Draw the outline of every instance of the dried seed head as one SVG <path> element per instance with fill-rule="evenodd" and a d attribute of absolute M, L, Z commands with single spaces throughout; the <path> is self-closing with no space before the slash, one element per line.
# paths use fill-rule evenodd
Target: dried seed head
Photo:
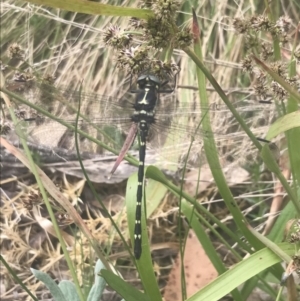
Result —
<path fill-rule="evenodd" d="M 173 19 L 175 22 L 176 14 L 177 9 L 178 11 L 179 6 L 179 2 L 178 2 L 174 0 L 157 0 L 152 4 L 152 8 L 156 17 L 157 18 L 162 20 L 162 22 L 170 23 Z"/>
<path fill-rule="evenodd" d="M 298 76 L 294 76 L 289 78 L 288 76 L 286 79 L 287 82 L 298 91 L 300 91 L 300 78 Z"/>
<path fill-rule="evenodd" d="M 278 61 L 279 62 L 272 63 L 270 66 L 271 70 L 278 74 L 280 76 L 285 79 L 286 77 L 286 71 L 284 67 L 283 63 Z"/>
<path fill-rule="evenodd" d="M 125 35 L 125 38 L 119 27 L 110 25 L 104 36 L 104 40 L 106 44 L 119 49 L 117 60 L 117 66 L 123 69 L 127 69 L 134 74 L 139 74 L 147 70 L 159 75 L 164 68 L 159 64 L 157 64 L 157 60 L 151 61 L 150 57 L 150 53 L 154 54 L 154 48 L 179 47 L 187 47 L 191 42 L 192 36 L 188 29 L 181 30 L 180 32 L 176 24 L 176 12 L 179 6 L 178 2 L 174 0 L 159 0 L 149 1 L 143 2 L 147 8 L 152 8 L 155 17 L 150 17 L 146 21 L 133 18 L 130 21 L 132 27 L 143 30 L 143 46 L 132 47 L 131 42 L 132 38 L 131 35 Z"/>
<path fill-rule="evenodd" d="M 42 82 L 45 84 L 49 85 L 53 85 L 55 82 L 56 77 L 52 75 L 48 74 L 47 74 L 42 78 Z"/>
<path fill-rule="evenodd" d="M 128 68 L 132 73 L 136 74 L 139 73 L 148 68 L 149 62 L 148 54 L 150 49 L 147 47 L 138 46 L 136 47 L 132 47 L 128 49 L 123 50 L 119 52 L 117 60 L 117 64 L 121 69 Z"/>
<path fill-rule="evenodd" d="M 299 242 L 299 234 L 293 233 L 291 235 L 290 233 L 289 242 L 291 243 L 295 243 Z"/>
<path fill-rule="evenodd" d="M 162 67 L 166 73 L 170 75 L 177 74 L 180 70 L 179 66 L 177 64 L 169 62 L 160 62 L 162 63 Z"/>
<path fill-rule="evenodd" d="M 250 26 L 249 22 L 247 20 L 239 18 L 234 18 L 233 22 L 233 26 L 236 31 L 241 34 L 245 33 L 249 30 Z"/>
<path fill-rule="evenodd" d="M 257 15 L 259 16 L 254 16 L 250 18 L 249 23 L 250 23 L 250 27 L 256 31 L 272 31 L 274 27 L 274 24 L 269 20 L 267 16 L 263 15 Z"/>
<path fill-rule="evenodd" d="M 42 198 L 41 194 L 39 190 L 37 190 L 33 189 L 29 191 L 29 192 L 26 196 L 21 199 L 24 206 L 27 210 L 32 210 L 33 208 L 33 206 L 35 206 L 41 203 Z"/>
<path fill-rule="evenodd" d="M 288 242 L 293 243 L 298 243 L 300 240 L 300 221 L 299 219 L 297 220 L 293 219 L 288 221 L 285 227 L 285 238 Z"/>
<path fill-rule="evenodd" d="M 261 53 L 261 58 L 264 60 L 266 60 L 273 55 L 274 52 L 273 48 L 272 48 L 268 45 L 266 43 L 262 42 L 261 45 L 262 50 Z"/>
<path fill-rule="evenodd" d="M 32 202 L 40 202 L 42 198 L 41 194 L 39 190 L 31 190 L 28 195 L 29 200 Z"/>
<path fill-rule="evenodd" d="M 183 49 L 184 48 L 190 46 L 191 42 L 192 44 L 193 35 L 190 29 L 186 27 L 187 28 L 185 28 L 177 33 L 176 37 L 176 41 L 174 47 L 177 48 Z"/>
<path fill-rule="evenodd" d="M 135 29 L 144 29 L 145 27 L 146 21 L 145 21 L 141 19 L 135 18 L 131 18 L 129 21 L 130 25 Z"/>
<path fill-rule="evenodd" d="M 288 93 L 287 92 L 281 85 L 274 81 L 272 81 L 271 84 L 271 90 L 275 97 L 278 99 L 282 101 L 283 100 L 286 98 Z"/>
<path fill-rule="evenodd" d="M 252 59 L 248 56 L 247 56 L 243 59 L 242 64 L 242 68 L 243 72 L 247 72 L 252 73 L 253 69 L 253 63 Z"/>
<path fill-rule="evenodd" d="M 266 98 L 268 94 L 267 82 L 266 81 L 266 76 L 263 72 L 259 71 L 259 73 L 257 77 L 257 81 L 254 87 L 255 92 L 259 97 Z"/>
<path fill-rule="evenodd" d="M 154 17 L 149 18 L 144 25 L 144 39 L 147 43 L 147 44 L 156 48 L 162 48 L 169 47 L 170 43 L 176 47 L 179 41 L 182 45 L 184 39 L 187 39 L 187 35 L 185 31 L 183 38 L 182 33 L 177 37 L 176 36 L 179 31 L 176 23 L 177 11 L 179 7 L 179 2 L 172 0 L 157 0 L 152 4 L 152 8 L 154 12 Z"/>
<path fill-rule="evenodd" d="M 283 16 L 279 18 L 276 23 L 275 26 L 283 32 L 285 32 L 285 33 L 289 31 L 291 27 L 291 22 L 292 22 L 290 18 L 287 16 Z"/>
<path fill-rule="evenodd" d="M 13 81 L 22 82 L 29 82 L 34 80 L 34 76 L 31 72 L 27 70 L 28 71 L 26 71 L 22 73 L 18 71 L 15 72 L 13 76 Z"/>
<path fill-rule="evenodd" d="M 160 78 L 166 78 L 166 76 L 174 76 L 174 74 L 178 73 L 179 69 L 178 65 L 175 64 L 170 62 L 164 62 L 160 60 L 152 60 L 150 64 L 150 69 L 152 74 L 153 73 L 159 77 Z"/>
<path fill-rule="evenodd" d="M 288 34 L 286 32 L 282 32 L 280 36 L 279 37 L 279 41 L 280 39 L 281 46 L 287 43 L 289 40 Z"/>
<path fill-rule="evenodd" d="M 23 120 L 26 118 L 26 110 L 22 109 L 17 109 L 19 110 L 14 110 L 14 112 L 17 118 Z"/>
<path fill-rule="evenodd" d="M 257 36 L 256 35 L 252 35 L 248 34 L 245 37 L 245 45 L 247 49 L 252 49 L 258 47 L 260 45 L 260 41 L 259 41 Z"/>
<path fill-rule="evenodd" d="M 298 64 L 300 64 L 300 50 L 294 52 L 294 56 Z"/>
<path fill-rule="evenodd" d="M 10 127 L 9 123 L 5 122 L 3 123 L 1 119 L 0 128 L 0 135 L 4 135 L 4 136 L 9 134 L 11 130 L 11 125 Z"/>
<path fill-rule="evenodd" d="M 148 45 L 152 46 L 156 48 L 164 48 L 170 45 L 170 40 L 171 42 L 173 38 L 172 25 L 171 23 L 167 24 L 163 22 L 162 21 L 161 19 L 157 18 L 149 18 L 144 31 L 144 37 L 145 41 L 147 41 Z"/>
<path fill-rule="evenodd" d="M 55 215 L 59 226 L 62 227 L 69 225 L 74 222 L 73 219 L 70 218 L 69 214 L 65 213 L 57 212 Z"/>
<path fill-rule="evenodd" d="M 257 82 L 259 83 L 254 84 L 254 88 L 255 92 L 258 96 L 263 98 L 267 98 L 268 92 L 268 90 L 266 84 L 261 82 Z"/>
<path fill-rule="evenodd" d="M 10 58 L 23 59 L 24 57 L 24 51 L 20 45 L 16 43 L 15 43 L 11 45 L 10 45 L 8 49 L 8 55 Z"/>
<path fill-rule="evenodd" d="M 129 46 L 132 40 L 132 36 L 131 34 L 127 34 L 121 31 L 120 27 L 110 24 L 110 25 L 107 29 L 104 34 L 104 38 L 103 39 L 106 45 L 112 46 L 112 47 L 117 49 L 121 49 L 125 48 Z"/>
<path fill-rule="evenodd" d="M 293 257 L 292 255 L 293 263 L 293 264 L 295 268 L 297 274 L 300 275 L 300 256 L 296 255 L 294 255 Z"/>

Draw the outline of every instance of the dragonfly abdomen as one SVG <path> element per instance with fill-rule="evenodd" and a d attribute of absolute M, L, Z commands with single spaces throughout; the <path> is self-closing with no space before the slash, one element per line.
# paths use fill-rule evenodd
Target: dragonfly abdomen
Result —
<path fill-rule="evenodd" d="M 142 240 L 141 217 L 143 194 L 144 170 L 146 151 L 146 142 L 148 134 L 149 128 L 155 121 L 155 107 L 157 102 L 158 94 L 159 82 L 156 78 L 149 76 L 144 75 L 139 78 L 138 83 L 139 91 L 137 95 L 134 107 L 135 110 L 132 116 L 132 121 L 139 124 L 140 141 L 139 156 L 138 179 L 137 197 L 136 204 L 136 214 L 135 218 L 134 239 L 134 254 L 136 259 L 140 258 L 142 251 Z"/>
<path fill-rule="evenodd" d="M 140 258 L 142 252 L 142 248 L 141 243 L 142 243 L 142 239 L 141 232 L 142 234 L 141 223 L 141 214 L 143 190 L 144 172 L 144 168 L 146 152 L 146 140 L 148 133 L 148 128 L 146 124 L 146 129 L 142 129 L 142 124 L 144 124 L 145 123 L 141 122 L 140 127 L 140 142 L 139 155 L 138 178 L 137 196 L 136 205 L 135 227 L 134 232 L 134 250 L 135 258 L 138 259 Z"/>

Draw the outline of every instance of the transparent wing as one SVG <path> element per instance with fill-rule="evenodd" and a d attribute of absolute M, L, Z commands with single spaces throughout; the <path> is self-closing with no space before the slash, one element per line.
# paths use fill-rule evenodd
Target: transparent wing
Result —
<path fill-rule="evenodd" d="M 110 97 L 92 93 L 86 93 L 61 87 L 41 86 L 32 88 L 26 96 L 35 104 L 54 115 L 60 120 L 54 121 L 37 111 L 18 105 L 18 112 L 22 119 L 19 126 L 23 135 L 31 142 L 52 148 L 57 147 L 75 151 L 74 132 L 58 122 L 63 121 L 69 125 L 74 126 L 80 98 L 81 104 L 78 128 L 92 137 L 96 138 L 117 151 L 121 148 L 132 123 L 131 118 L 135 94 L 121 90 Z M 191 167 L 196 165 L 203 160 L 202 152 L 203 138 L 215 139 L 219 147 L 219 157 L 227 161 L 234 162 L 244 160 L 247 156 L 252 161 L 255 150 L 250 147 L 250 141 L 233 118 L 231 113 L 225 105 L 212 104 L 207 108 L 201 108 L 196 97 L 187 99 L 177 99 L 176 93 L 170 94 L 161 94 L 156 110 L 156 121 L 151 127 L 148 139 L 146 161 L 149 157 L 152 163 L 157 160 L 160 165 L 177 168 L 180 162 L 186 162 L 188 150 L 192 146 L 188 162 Z M 263 136 L 266 130 L 263 123 L 256 116 L 263 111 L 267 111 L 265 105 L 242 99 L 233 104 L 257 136 Z M 91 141 L 81 136 L 80 143 L 80 151 L 102 153 L 103 149 Z M 209 114 L 213 123 L 214 132 L 210 133 L 201 131 L 201 122 L 204 114 Z M 134 142 L 133 149 L 138 147 L 138 143 Z"/>

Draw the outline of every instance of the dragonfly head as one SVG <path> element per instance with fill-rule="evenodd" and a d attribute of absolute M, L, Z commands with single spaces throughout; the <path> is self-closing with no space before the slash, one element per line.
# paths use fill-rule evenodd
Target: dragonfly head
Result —
<path fill-rule="evenodd" d="M 139 76 L 137 80 L 137 85 L 138 83 L 139 88 L 142 88 L 146 86 L 158 86 L 158 88 L 161 84 L 161 82 L 157 76 L 150 74 L 143 74 Z"/>

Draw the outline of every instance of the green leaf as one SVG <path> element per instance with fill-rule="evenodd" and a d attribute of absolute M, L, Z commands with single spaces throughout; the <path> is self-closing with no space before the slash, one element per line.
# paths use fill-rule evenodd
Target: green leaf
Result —
<path fill-rule="evenodd" d="M 147 179 L 146 191 L 147 207 L 147 218 L 151 216 L 151 215 L 157 208 L 159 206 L 165 195 L 168 190 L 165 186 L 166 185 L 161 184 L 161 183 L 151 179 Z"/>
<path fill-rule="evenodd" d="M 80 299 L 78 295 L 76 290 L 76 286 L 71 282 L 66 280 L 62 280 L 59 284 L 58 286 L 63 293 L 65 297 L 68 301 L 80 301 Z"/>
<path fill-rule="evenodd" d="M 150 301 L 150 298 L 143 293 L 138 290 L 113 273 L 109 271 L 103 269 L 101 272 L 102 277 L 106 280 L 110 287 L 120 294 L 125 300 L 136 301 Z"/>
<path fill-rule="evenodd" d="M 56 301 L 67 301 L 62 291 L 51 277 L 47 274 L 38 270 L 32 269 L 31 267 L 31 271 L 36 278 L 41 281 L 46 285 L 53 297 Z"/>
<path fill-rule="evenodd" d="M 153 269 L 153 265 L 150 250 L 150 246 L 147 233 L 147 229 L 145 213 L 144 202 L 144 197 L 142 203 L 142 213 L 141 217 L 142 233 L 142 253 L 140 259 L 136 261 L 137 268 L 142 282 L 144 290 L 151 300 L 161 300 L 161 296 L 160 292 Z M 126 195 L 125 200 L 126 200 L 127 216 L 130 234 L 132 245 L 134 244 L 134 235 L 135 215 L 136 209 L 137 187 L 137 174 L 135 173 L 128 179 L 126 191 Z M 145 171 L 145 174 L 148 174 L 147 170 L 150 168 L 148 166 Z"/>
<path fill-rule="evenodd" d="M 99 274 L 105 267 L 101 261 L 101 260 L 98 259 L 96 263 L 95 270 L 95 282 L 90 291 L 87 301 L 99 301 L 103 293 L 103 291 L 106 285 L 106 282 L 104 278 L 100 276 L 99 275 Z"/>
<path fill-rule="evenodd" d="M 277 244 L 273 242 L 263 235 L 253 229 L 254 228 L 249 227 L 250 231 L 261 241 L 265 244 L 265 246 L 269 248 L 271 250 L 284 261 L 288 264 L 289 263 L 292 261 L 292 258 L 285 253 Z"/>
<path fill-rule="evenodd" d="M 300 210 L 300 204 L 297 196 L 292 188 L 291 188 L 286 180 L 282 174 L 280 169 L 277 163 L 276 164 L 276 159 L 277 155 L 272 151 L 272 146 L 276 144 L 269 143 L 264 145 L 261 151 L 261 156 L 264 162 L 270 171 L 276 174 L 289 196 L 293 203 L 295 209 L 299 216 Z"/>
<path fill-rule="evenodd" d="M 277 243 L 282 242 L 284 237 L 284 233 L 287 223 L 291 220 L 297 217 L 297 213 L 294 206 L 292 202 L 288 202 L 288 203 L 283 209 L 277 219 L 269 234 L 267 236 L 270 240 Z"/>
<path fill-rule="evenodd" d="M 287 114 L 280 118 L 275 121 L 270 127 L 266 136 L 266 140 L 270 140 L 282 133 L 294 128 L 300 127 L 300 111 L 296 111 L 289 114 Z"/>
<path fill-rule="evenodd" d="M 260 154 L 264 162 L 270 171 L 275 173 L 276 174 L 280 172 L 280 169 L 277 163 L 276 162 L 277 157 L 275 153 L 273 151 L 273 147 L 272 149 L 273 144 L 269 143 L 270 144 L 265 144 L 262 149 Z"/>

